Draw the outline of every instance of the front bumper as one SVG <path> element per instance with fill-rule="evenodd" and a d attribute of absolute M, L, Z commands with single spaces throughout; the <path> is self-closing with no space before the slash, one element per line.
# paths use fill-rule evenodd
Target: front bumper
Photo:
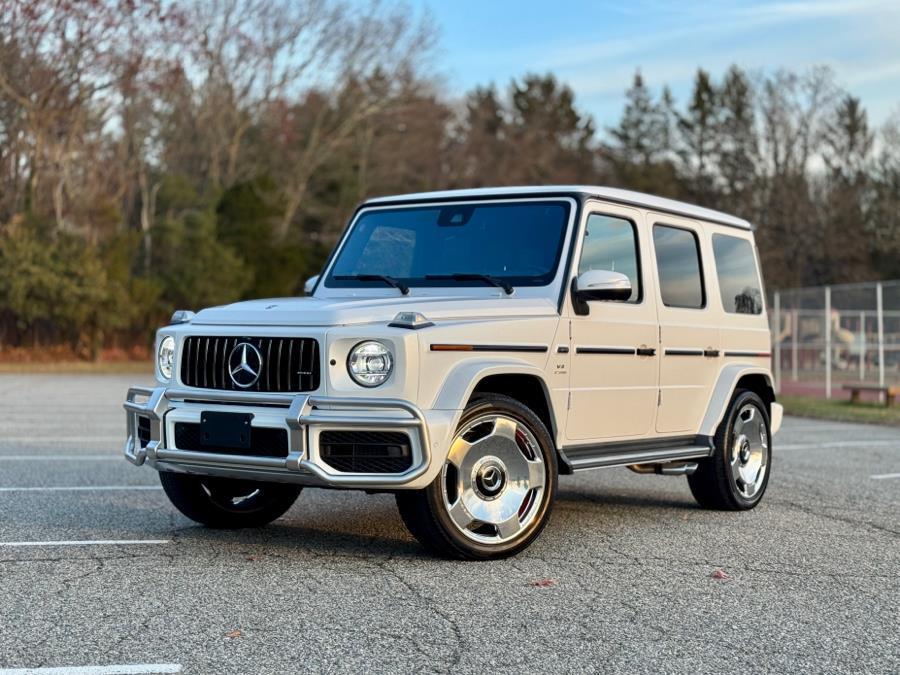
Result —
<path fill-rule="evenodd" d="M 397 399 L 359 398 L 339 398 L 314 395 L 267 394 L 159 387 L 151 388 L 134 387 L 129 390 L 124 404 L 127 422 L 127 437 L 124 448 L 125 459 L 138 466 L 147 463 L 158 470 L 245 479 L 283 482 L 314 486 L 387 489 L 409 487 L 428 471 L 431 461 L 429 425 L 423 412 L 411 402 Z M 210 410 L 254 412 L 253 425 L 287 430 L 288 452 L 286 457 L 276 457 L 220 453 L 174 448 L 172 429 L 176 421 L 199 421 L 201 413 Z M 408 434 L 411 444 L 412 464 L 405 472 L 393 474 L 347 473 L 336 471 L 323 461 L 319 453 L 318 439 L 322 431 L 349 429 L 371 431 L 402 431 Z M 145 425 L 139 434 L 141 417 Z"/>
<path fill-rule="evenodd" d="M 773 436 L 780 430 L 782 424 L 784 408 L 781 404 L 773 402 L 770 407 L 770 429 Z"/>

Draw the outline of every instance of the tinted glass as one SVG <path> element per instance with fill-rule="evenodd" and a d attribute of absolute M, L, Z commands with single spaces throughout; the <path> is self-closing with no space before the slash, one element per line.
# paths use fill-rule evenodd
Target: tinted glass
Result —
<path fill-rule="evenodd" d="M 762 310 L 762 298 L 756 261 L 752 246 L 748 240 L 730 236 L 715 234 L 712 239 L 714 256 L 723 306 L 726 312 L 745 314 L 760 314 Z"/>
<path fill-rule="evenodd" d="M 702 308 L 705 304 L 705 300 L 700 262 L 698 242 L 695 234 L 688 230 L 668 226 L 656 225 L 653 230 L 654 241 L 662 301 L 666 306 L 685 308 Z"/>
<path fill-rule="evenodd" d="M 478 204 L 474 203 L 446 206 L 428 206 L 371 210 L 362 214 L 349 234 L 325 282 L 326 287 L 376 288 L 384 284 L 368 281 L 335 279 L 335 277 L 371 274 L 390 276 L 410 286 L 485 286 L 484 282 L 475 280 L 426 279 L 427 275 L 486 274 L 519 286 L 539 286 L 549 284 L 555 276 L 569 218 L 569 202 L 548 202 Z"/>
<path fill-rule="evenodd" d="M 578 273 L 593 270 L 602 270 L 618 272 L 627 276 L 631 282 L 632 293 L 628 301 L 635 302 L 640 300 L 641 294 L 638 267 L 637 240 L 633 224 L 629 220 L 598 214 L 593 214 L 588 217 Z"/>
<path fill-rule="evenodd" d="M 412 269 L 413 254 L 416 243 L 416 230 L 407 228 L 387 226 L 372 229 L 371 235 L 363 246 L 357 262 L 351 274 L 389 274 L 384 271 L 389 265 L 391 271 L 389 276 L 400 277 L 407 277 L 411 275 Z"/>

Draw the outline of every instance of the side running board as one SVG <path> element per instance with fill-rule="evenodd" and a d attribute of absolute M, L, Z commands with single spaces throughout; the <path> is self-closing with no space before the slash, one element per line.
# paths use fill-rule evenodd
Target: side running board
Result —
<path fill-rule="evenodd" d="M 572 446 L 558 449 L 566 473 L 598 468 L 644 464 L 651 464 L 703 458 L 710 456 L 713 450 L 712 438 L 704 436 L 691 436 L 669 439 L 654 439 L 647 441 L 603 444 L 587 446 Z"/>

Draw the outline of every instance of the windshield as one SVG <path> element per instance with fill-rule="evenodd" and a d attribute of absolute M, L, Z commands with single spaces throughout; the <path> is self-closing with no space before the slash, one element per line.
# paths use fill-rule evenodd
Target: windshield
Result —
<path fill-rule="evenodd" d="M 366 288 L 400 284 L 409 287 L 511 285 L 526 286 L 546 286 L 553 280 L 564 241 L 570 206 L 568 201 L 535 201 L 531 202 L 470 203 L 449 205 L 378 209 L 365 212 L 356 221 L 325 281 L 326 288 Z"/>

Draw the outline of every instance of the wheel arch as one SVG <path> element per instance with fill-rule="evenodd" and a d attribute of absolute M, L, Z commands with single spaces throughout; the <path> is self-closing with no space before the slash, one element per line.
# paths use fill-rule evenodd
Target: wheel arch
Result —
<path fill-rule="evenodd" d="M 765 402 L 771 418 L 772 412 L 772 406 L 775 401 L 775 393 L 771 375 L 767 369 L 750 364 L 730 364 L 720 371 L 719 377 L 713 389 L 700 429 L 700 434 L 713 437 L 724 416 L 735 391 L 740 388 L 755 392 Z"/>
<path fill-rule="evenodd" d="M 533 374 L 513 373 L 511 374 L 498 374 L 488 375 L 478 381 L 471 393 L 467 403 L 480 394 L 487 393 L 503 394 L 518 401 L 527 407 L 539 417 L 550 433 L 555 439 L 557 426 L 552 413 L 552 407 L 546 385 L 542 379 Z"/>
<path fill-rule="evenodd" d="M 473 397 L 483 393 L 503 394 L 517 400 L 531 409 L 544 423 L 555 443 L 562 422 L 557 418 L 551 390 L 547 383 L 542 370 L 530 364 L 514 361 L 499 363 L 495 360 L 489 361 L 479 360 L 459 364 L 449 375 L 436 399 L 434 407 L 442 409 L 453 409 L 459 411 L 454 423 L 455 427 L 463 410 Z"/>

